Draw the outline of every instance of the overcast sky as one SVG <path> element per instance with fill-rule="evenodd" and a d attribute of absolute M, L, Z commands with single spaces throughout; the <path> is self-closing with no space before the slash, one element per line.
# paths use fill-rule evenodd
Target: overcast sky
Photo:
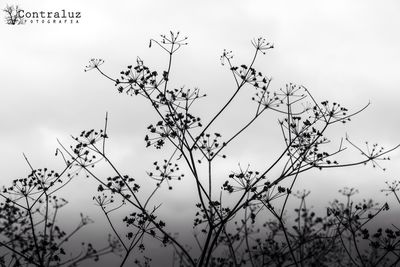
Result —
<path fill-rule="evenodd" d="M 79 24 L 31 24 L 12 26 L 0 23 L 1 42 L 0 59 L 0 149 L 0 170 L 2 183 L 27 174 L 29 170 L 21 154 L 25 152 L 35 167 L 56 166 L 59 159 L 53 158 L 58 138 L 67 144 L 71 143 L 69 135 L 79 133 L 82 129 L 101 128 L 106 110 L 110 115 L 110 145 L 115 159 L 124 170 L 141 176 L 145 171 L 141 166 L 150 166 L 154 158 L 154 151 L 144 149 L 145 128 L 154 117 L 140 99 L 117 94 L 114 85 L 94 72 L 84 73 L 84 68 L 90 58 L 101 58 L 106 61 L 102 68 L 113 76 L 126 66 L 135 63 L 136 56 L 140 56 L 147 64 L 161 71 L 166 67 L 167 57 L 158 49 L 148 47 L 148 40 L 171 30 L 178 30 L 189 37 L 189 45 L 177 54 L 172 73 L 173 86 L 198 87 L 210 96 L 202 102 L 206 118 L 217 110 L 233 89 L 233 81 L 227 69 L 220 65 L 219 58 L 223 49 L 233 50 L 237 64 L 248 63 L 252 53 L 251 38 L 263 36 L 276 47 L 258 60 L 256 67 L 273 78 L 272 87 L 277 89 L 289 82 L 305 85 L 320 100 L 338 101 L 350 109 L 358 109 L 370 101 L 372 105 L 347 127 L 339 127 L 338 132 L 343 136 L 346 132 L 357 142 L 368 140 L 390 147 L 399 143 L 400 57 L 400 2 L 395 0 L 387 1 L 348 1 L 344 0 L 326 1 L 189 1 L 75 0 L 1 1 L 1 9 L 8 4 L 18 4 L 27 11 L 57 11 L 63 9 L 82 12 Z M 364 197 L 375 193 L 379 199 L 379 189 L 384 188 L 384 181 L 399 178 L 399 151 L 392 153 L 392 161 L 382 164 L 389 169 L 385 172 L 366 167 L 336 172 L 323 172 L 300 183 L 298 189 L 309 188 L 318 196 L 324 196 L 328 202 L 342 186 L 357 186 Z M 244 151 L 241 156 L 228 159 L 226 167 L 231 169 L 240 161 L 244 164 L 262 161 L 262 149 L 247 151 L 240 141 L 236 145 Z M 231 115 L 242 117 L 246 110 L 233 108 Z M 265 133 L 252 132 L 251 138 L 264 138 Z M 276 120 L 268 120 L 269 127 L 276 128 Z M 224 129 L 231 127 L 222 121 L 220 125 Z M 329 186 L 329 192 L 317 190 Z"/>

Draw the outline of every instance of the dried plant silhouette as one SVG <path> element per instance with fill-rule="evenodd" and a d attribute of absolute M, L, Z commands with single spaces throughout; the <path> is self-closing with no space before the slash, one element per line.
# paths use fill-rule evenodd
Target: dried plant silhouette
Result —
<path fill-rule="evenodd" d="M 105 180 L 89 171 L 87 172 L 100 182 L 99 189 L 101 195 L 95 198 L 111 225 L 110 213 L 121 204 L 131 204 L 132 212 L 123 219 L 130 230 L 125 238 L 116 228 L 112 228 L 124 246 L 125 254 L 122 266 L 135 247 L 144 248 L 143 236 L 147 235 L 175 248 L 176 258 L 181 266 L 256 265 L 291 265 L 302 266 L 312 264 L 324 265 L 334 262 L 364 266 L 383 261 L 386 257 L 375 261 L 358 250 L 361 233 L 366 234 L 365 224 L 388 206 L 376 207 L 372 201 L 355 205 L 350 198 L 353 194 L 353 190 L 341 192 L 348 198 L 346 203 L 333 202 L 328 216 L 317 217 L 305 207 L 305 194 L 297 195 L 301 202 L 295 224 L 290 230 L 290 222 L 284 217 L 287 201 L 299 176 L 308 170 L 346 167 L 369 163 L 377 167 L 379 161 L 388 159 L 386 154 L 397 147 L 386 151 L 376 145 L 364 151 L 346 137 L 347 145 L 360 151 L 364 158 L 351 162 L 339 162 L 338 155 L 347 148 L 342 141 L 335 151 L 327 151 L 328 138 L 324 136 L 326 130 L 338 123 L 346 123 L 354 116 L 363 111 L 366 107 L 352 113 L 337 103 L 317 102 L 305 87 L 289 84 L 283 89 L 275 91 L 270 89 L 271 78 L 256 70 L 254 65 L 259 56 L 265 53 L 274 46 L 263 38 L 253 39 L 254 55 L 249 64 L 234 65 L 232 52 L 225 50 L 221 57 L 222 64 L 227 65 L 236 85 L 231 95 L 209 122 L 203 123 L 200 117 L 191 112 L 191 108 L 202 96 L 199 89 L 169 88 L 173 56 L 186 44 L 187 38 L 181 38 L 179 34 L 171 32 L 169 36 L 162 35 L 160 41 L 152 39 L 149 46 L 156 45 L 166 52 L 168 58 L 167 69 L 160 74 L 146 66 L 142 60 L 138 59 L 135 66 L 129 66 L 120 73 L 120 77 L 113 78 L 102 71 L 103 60 L 92 60 L 86 70 L 94 69 L 114 83 L 119 93 L 142 97 L 149 102 L 160 119 L 147 127 L 149 132 L 145 137 L 146 146 L 158 149 L 170 149 L 172 155 L 163 161 L 154 163 L 156 171 L 149 171 L 148 175 L 157 181 L 155 188 L 148 198 L 140 199 L 138 193 L 140 186 L 130 176 L 119 173 L 117 166 L 109 159 L 104 149 L 105 138 L 96 147 L 96 139 L 87 137 L 87 133 L 83 133 L 84 139 L 76 139 L 78 145 L 89 147 L 93 152 L 106 160 L 115 171 L 116 176 Z M 227 180 L 221 184 L 213 175 L 213 168 L 218 164 L 223 164 L 218 157 L 225 158 L 224 151 L 244 131 L 248 130 L 250 126 L 266 112 L 276 112 L 280 117 L 279 122 L 286 148 L 279 153 L 274 161 L 262 170 L 241 169 L 227 174 Z M 158 206 L 151 207 L 147 205 L 162 185 L 166 184 L 172 190 L 171 181 L 181 179 L 178 164 L 184 164 L 190 171 L 190 177 L 195 180 L 198 205 L 193 227 L 199 232 L 194 236 L 199 250 L 190 250 L 167 231 L 167 224 L 156 215 Z M 219 132 L 209 132 L 221 115 L 245 87 L 254 88 L 254 110 L 249 112 L 252 118 L 236 132 L 224 139 Z M 272 221 L 263 225 L 266 216 L 259 216 L 266 213 Z M 284 180 L 290 180 L 290 187 L 280 186 Z M 272 176 L 277 168 L 279 175 Z"/>
<path fill-rule="evenodd" d="M 19 11 L 21 10 L 18 5 L 14 6 L 15 5 L 8 5 L 2 10 L 6 13 L 6 17 L 5 20 L 7 24 L 13 25 L 20 24 L 24 24 L 24 22 L 23 18 L 20 17 L 20 15 Z"/>
<path fill-rule="evenodd" d="M 154 169 L 147 171 L 147 177 L 138 177 L 123 173 L 106 150 L 108 115 L 103 129 L 83 131 L 79 136 L 73 137 L 75 144 L 67 148 L 61 141 L 58 152 L 63 158 L 66 166 L 62 174 L 83 172 L 98 182 L 98 195 L 92 197 L 109 224 L 109 229 L 118 240 L 96 254 L 115 252 L 121 254 L 119 266 L 129 266 L 135 263 L 140 266 L 151 266 L 151 258 L 157 258 L 146 247 L 157 242 L 175 252 L 171 255 L 174 266 L 396 266 L 400 260 L 400 231 L 394 224 L 392 229 L 371 229 L 371 221 L 389 208 L 388 204 L 379 205 L 372 200 L 354 201 L 357 189 L 344 187 L 340 192 L 343 197 L 330 203 L 325 215 L 317 215 L 307 204 L 308 191 L 296 191 L 295 184 L 302 176 L 310 171 L 370 164 L 381 169 L 380 161 L 389 160 L 388 154 L 399 146 L 386 150 L 374 144 L 363 149 L 347 136 L 336 139 L 338 146 L 335 150 L 325 133 L 338 124 L 347 123 L 369 105 L 352 112 L 335 102 L 317 101 L 306 87 L 288 83 L 283 89 L 273 90 L 270 77 L 255 69 L 255 61 L 274 46 L 261 37 L 251 41 L 254 53 L 249 63 L 236 65 L 231 51 L 223 50 L 221 61 L 232 75 L 235 86 L 212 118 L 205 122 L 193 110 L 195 105 L 204 105 L 206 95 L 196 88 L 171 88 L 173 58 L 188 42 L 178 33 L 171 32 L 158 40 L 150 39 L 150 47 L 156 46 L 166 53 L 166 70 L 159 72 L 149 69 L 139 57 L 134 65 L 129 65 L 115 78 L 105 73 L 101 67 L 104 61 L 100 59 L 92 59 L 84 71 L 96 70 L 116 86 L 117 92 L 145 99 L 159 118 L 149 124 L 144 140 L 146 146 L 154 151 L 164 150 L 170 156 L 154 160 Z M 268 112 L 276 114 L 284 145 L 282 151 L 269 155 L 262 170 L 253 170 L 249 167 L 226 171 L 223 178 L 215 169 L 226 169 L 227 147 L 238 145 L 235 140 Z M 159 212 L 166 199 L 156 198 L 162 189 L 179 190 L 179 180 L 192 179 L 194 187 L 183 189 L 191 192 L 194 204 L 188 227 L 195 230 L 191 242 L 169 230 L 173 218 L 161 218 Z M 11 253 L 2 258 L 12 257 L 14 261 L 34 262 L 38 266 L 54 266 L 60 261 L 53 256 L 60 254 L 59 242 L 54 245 L 55 251 L 47 249 L 51 242 L 42 245 L 42 241 L 29 239 L 30 254 L 26 254 L 23 247 L 15 247 L 13 241 L 0 243 Z M 236 125 L 238 130 L 225 137 L 217 131 L 219 120 L 236 99 L 250 92 L 254 110 L 248 109 L 249 119 L 244 125 Z M 20 197 L 11 201 L 4 194 L 16 189 L 5 189 L 3 196 L 11 207 L 27 211 L 21 232 L 46 241 L 52 230 L 48 229 L 35 234 L 37 224 L 30 218 L 33 204 L 29 204 L 31 192 L 29 186 Z M 38 182 L 40 194 L 34 199 L 46 199 L 41 204 L 46 210 L 52 208 L 57 210 L 47 196 L 61 188 L 63 184 L 50 191 Z M 342 153 L 350 148 L 355 152 L 354 161 L 346 162 L 341 160 Z M 106 164 L 114 174 L 108 177 L 96 170 L 96 164 Z M 290 216 L 287 210 L 289 198 L 298 198 L 298 206 Z M 397 197 L 398 183 L 388 184 L 389 192 Z M 24 183 L 33 183 L 40 180 L 34 172 Z M 45 221 L 50 218 L 47 212 L 38 212 Z M 19 200 L 26 200 L 26 206 L 17 206 Z M 10 241 L 16 238 L 3 233 Z M 52 187 L 61 179 L 55 178 Z M 63 180 L 64 185 L 72 177 Z"/>
<path fill-rule="evenodd" d="M 92 222 L 90 218 L 81 214 L 76 226 L 71 232 L 65 232 L 57 223 L 57 218 L 62 208 L 69 202 L 65 199 L 57 197 L 55 193 L 60 190 L 71 181 L 76 174 L 71 167 L 72 162 L 68 164 L 60 173 L 46 168 L 34 169 L 25 156 L 25 158 L 31 169 L 31 173 L 26 177 L 14 180 L 11 186 L 3 188 L 0 195 L 5 202 L 0 202 L 0 266 L 75 266 L 84 261 L 90 259 L 97 261 L 101 255 L 119 251 L 120 246 L 118 241 L 109 237 L 109 245 L 98 250 L 90 243 L 82 242 L 80 253 L 73 254 L 68 251 L 68 241 L 82 229 Z"/>

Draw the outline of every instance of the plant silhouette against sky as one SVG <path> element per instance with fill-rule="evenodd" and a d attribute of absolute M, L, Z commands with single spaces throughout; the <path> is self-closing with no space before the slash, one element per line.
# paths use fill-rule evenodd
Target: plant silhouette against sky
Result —
<path fill-rule="evenodd" d="M 301 174 L 314 168 L 321 169 L 346 167 L 370 163 L 374 166 L 380 166 L 377 161 L 390 159 L 385 155 L 396 147 L 387 151 L 375 145 L 364 151 L 346 136 L 336 150 L 328 151 L 329 140 L 325 135 L 326 130 L 338 123 L 346 123 L 354 116 L 363 111 L 368 105 L 354 112 L 350 112 L 338 103 L 326 101 L 317 102 L 306 87 L 288 83 L 284 89 L 271 90 L 271 79 L 253 67 L 259 56 L 267 53 L 274 46 L 263 38 L 253 39 L 254 54 L 249 64 L 235 65 L 232 51 L 224 50 L 220 60 L 231 72 L 236 86 L 221 107 L 208 122 L 202 122 L 201 117 L 192 113 L 192 106 L 206 95 L 200 93 L 200 89 L 170 88 L 170 81 L 173 59 L 178 51 L 187 44 L 187 38 L 172 32 L 168 35 L 162 35 L 160 40 L 151 39 L 149 46 L 156 46 L 164 50 L 168 58 L 166 71 L 159 72 L 149 69 L 139 57 L 135 66 L 130 65 L 114 78 L 103 72 L 101 66 L 105 61 L 93 59 L 85 71 L 94 69 L 114 83 L 119 93 L 145 97 L 160 119 L 147 127 L 148 133 L 145 137 L 146 146 L 158 149 L 170 149 L 172 155 L 161 163 L 155 162 L 156 172 L 147 172 L 150 177 L 158 179 L 154 190 L 147 199 L 138 199 L 139 184 L 134 183 L 134 179 L 121 174 L 104 152 L 104 139 L 102 147 L 93 146 L 93 150 L 108 162 L 117 174 L 114 178 L 108 178 L 108 184 L 98 176 L 94 176 L 102 185 L 98 188 L 104 196 L 96 198 L 112 226 L 106 203 L 99 200 L 118 196 L 120 202 L 131 204 L 135 212 L 124 218 L 128 227 L 136 228 L 136 232 L 129 232 L 127 241 L 113 228 L 122 243 L 129 241 L 124 247 L 127 257 L 143 235 L 149 235 L 175 248 L 181 265 L 202 266 L 227 264 L 237 266 L 243 264 L 259 265 L 261 257 L 265 261 L 264 252 L 260 250 L 259 239 L 253 237 L 260 225 L 259 214 L 266 213 L 278 223 L 277 228 L 283 235 L 281 257 L 297 266 L 311 259 L 301 251 L 309 240 L 302 235 L 296 236 L 287 228 L 290 224 L 284 216 L 288 199 L 291 195 L 296 181 Z M 262 170 L 239 169 L 233 172 L 227 171 L 224 183 L 214 177 L 213 168 L 222 161 L 216 162 L 216 158 L 225 158 L 225 148 L 234 144 L 234 140 L 266 112 L 275 112 L 280 116 L 279 123 L 285 144 L 285 149 L 275 156 L 275 160 Z M 170 180 L 183 178 L 179 171 L 178 164 L 185 164 L 191 173 L 184 176 L 195 180 L 198 205 L 193 227 L 199 232 L 194 237 L 198 246 L 198 253 L 192 253 L 166 230 L 168 226 L 155 215 L 159 206 L 148 207 L 149 202 L 164 183 L 171 189 Z M 226 137 L 217 132 L 209 131 L 218 124 L 218 119 L 246 87 L 253 88 L 254 110 L 248 110 L 252 118 L 236 132 Z M 354 222 L 343 224 L 344 214 L 333 202 L 332 214 L 324 220 L 330 220 L 332 231 L 324 233 L 324 238 L 339 240 L 348 230 L 354 235 L 354 244 L 357 249 L 356 235 L 361 229 L 362 222 L 348 229 Z M 350 162 L 339 162 L 338 156 L 349 146 L 361 152 L 363 158 Z M 362 214 L 369 211 L 368 216 L 373 217 L 387 206 L 380 207 L 374 212 L 375 205 L 366 204 Z M 363 256 L 347 253 L 354 264 L 363 263 Z M 280 169 L 280 175 L 274 176 L 269 175 L 275 169 Z M 297 221 L 306 220 L 306 215 L 297 217 Z M 283 187 L 282 182 L 288 180 L 290 186 Z M 305 205 L 305 196 L 301 196 L 301 205 Z M 355 221 L 364 219 L 360 214 Z M 312 248 L 317 247 L 312 239 Z M 284 199 L 280 204 L 277 199 Z M 309 238 L 316 238 L 316 233 Z"/>
<path fill-rule="evenodd" d="M 123 69 L 116 78 L 102 71 L 103 59 L 92 59 L 84 71 L 95 70 L 114 84 L 118 93 L 143 98 L 152 108 L 159 119 L 148 124 L 143 143 L 158 157 L 158 150 L 167 151 L 168 157 L 153 160 L 153 170 L 147 170 L 147 179 L 123 173 L 106 149 L 108 114 L 103 129 L 82 131 L 78 136 L 73 136 L 74 144 L 68 147 L 61 143 L 57 153 L 65 163 L 65 173 L 84 173 L 98 182 L 97 195 L 92 198 L 104 216 L 116 240 L 110 239 L 109 246 L 95 254 L 116 253 L 122 255 L 118 266 L 127 266 L 131 261 L 139 265 L 151 266 L 151 258 L 157 258 L 146 247 L 156 241 L 174 250 L 172 261 L 179 266 L 378 266 L 395 266 L 400 260 L 400 232 L 397 227 L 374 230 L 368 228 L 375 217 L 389 209 L 387 202 L 381 205 L 372 200 L 354 201 L 355 188 L 343 188 L 340 192 L 345 200 L 332 200 L 325 215 L 319 216 L 306 204 L 309 191 L 297 191 L 295 185 L 302 175 L 314 169 L 344 168 L 367 164 L 381 168 L 380 161 L 389 159 L 388 154 L 399 146 L 387 150 L 375 144 L 362 148 L 346 136 L 337 140 L 338 147 L 333 150 L 327 131 L 339 124 L 347 123 L 370 104 L 352 112 L 336 102 L 317 101 L 306 87 L 290 83 L 278 90 L 271 89 L 271 78 L 255 68 L 256 61 L 274 46 L 263 38 L 252 39 L 253 55 L 248 64 L 236 64 L 231 50 L 223 50 L 221 62 L 231 74 L 235 85 L 219 108 L 209 120 L 203 121 L 202 116 L 193 112 L 195 105 L 204 105 L 206 97 L 198 88 L 172 87 L 173 60 L 178 52 L 187 44 L 187 38 L 178 33 L 171 32 L 158 40 L 152 38 L 148 46 L 160 48 L 167 56 L 166 70 L 160 72 L 151 69 L 140 59 Z M 35 231 L 36 225 L 31 217 L 29 199 L 42 203 L 46 211 L 42 220 L 49 220 L 50 191 L 39 183 L 32 167 L 32 175 L 22 182 L 43 193 L 31 198 L 32 192 L 23 191 L 20 185 L 21 196 L 15 199 L 7 196 L 17 185 L 3 191 L 2 196 L 6 201 L 2 213 L 8 210 L 15 217 L 21 207 L 27 211 L 21 224 L 27 229 L 22 231 L 34 237 L 28 245 L 32 252 L 27 255 L 23 247 L 10 246 L 14 242 L 8 231 L 0 233 L 11 240 L 0 243 L 10 252 L 14 260 L 31 262 L 38 266 L 61 266 L 60 261 L 35 238 L 46 240 L 49 230 L 45 227 L 39 236 Z M 227 148 L 237 146 L 235 140 L 268 112 L 275 113 L 278 118 L 277 126 L 282 134 L 283 148 L 279 153 L 269 155 L 262 169 L 252 170 L 248 161 L 234 170 L 226 169 L 223 175 L 216 171 L 217 167 L 226 166 L 225 160 L 229 155 Z M 172 190 L 179 190 L 179 180 L 193 179 L 194 188 L 187 188 L 195 200 L 188 229 L 193 228 L 194 232 L 191 244 L 181 236 L 171 233 L 168 226 L 174 222 L 172 218 L 161 218 L 159 211 L 166 199 L 156 198 L 162 187 Z M 250 93 L 253 107 L 242 110 L 250 115 L 248 121 L 226 136 L 217 131 L 221 116 L 227 112 L 228 107 L 235 105 L 235 99 Z M 350 148 L 362 156 L 348 162 L 341 159 L 342 152 Z M 96 165 L 101 163 L 109 167 L 113 175 L 105 176 L 97 171 Z M 297 198 L 298 204 L 291 217 L 287 211 L 289 198 Z M 387 189 L 397 197 L 397 183 Z M 25 198 L 28 202 L 26 207 L 19 206 L 18 201 Z M 152 189 L 146 196 L 142 191 L 144 187 Z M 54 251 L 60 251 L 61 247 L 56 243 Z M 58 173 L 53 185 L 61 180 Z M 4 266 L 9 256 L 3 257 Z M 4 218 L 3 224 L 10 223 Z"/>

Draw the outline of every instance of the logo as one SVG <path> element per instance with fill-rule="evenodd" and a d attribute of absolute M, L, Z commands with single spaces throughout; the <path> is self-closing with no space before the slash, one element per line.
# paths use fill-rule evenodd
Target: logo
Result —
<path fill-rule="evenodd" d="M 23 9 L 17 5 L 8 5 L 2 10 L 6 13 L 5 20 L 6 24 L 14 25 L 31 24 L 79 24 L 81 17 L 81 11 L 72 11 L 64 9 L 56 10 L 27 10 Z"/>

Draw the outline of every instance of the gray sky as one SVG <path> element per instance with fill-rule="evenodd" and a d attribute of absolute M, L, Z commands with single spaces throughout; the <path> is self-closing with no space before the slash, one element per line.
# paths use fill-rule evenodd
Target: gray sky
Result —
<path fill-rule="evenodd" d="M 31 1 L 8 2 L 8 4 L 19 4 L 26 10 L 56 10 L 65 9 L 79 11 L 83 14 L 79 24 L 29 24 L 22 26 L 10 26 L 0 22 L 1 43 L 0 60 L 1 85 L 0 92 L 0 168 L 2 183 L 24 175 L 29 171 L 21 152 L 26 153 L 34 166 L 59 166 L 59 159 L 54 158 L 57 137 L 67 144 L 72 143 L 68 136 L 86 129 L 102 127 L 105 111 L 110 113 L 110 152 L 123 169 L 135 175 L 144 175 L 143 166 L 150 166 L 154 158 L 154 151 L 144 149 L 145 128 L 155 117 L 141 99 L 117 94 L 113 85 L 94 72 L 84 73 L 83 69 L 90 58 L 101 58 L 106 61 L 102 68 L 109 74 L 116 75 L 127 65 L 135 63 L 136 56 L 140 56 L 148 65 L 161 71 L 166 65 L 166 55 L 156 48 L 148 49 L 148 39 L 171 30 L 179 30 L 189 37 L 189 45 L 176 54 L 171 81 L 176 86 L 198 87 L 209 95 L 198 110 L 205 111 L 205 120 L 218 109 L 233 89 L 233 81 L 227 69 L 220 65 L 219 57 L 224 48 L 234 51 L 236 64 L 247 63 L 252 55 L 251 38 L 262 36 L 275 44 L 275 48 L 259 59 L 256 67 L 273 78 L 272 88 L 279 88 L 290 82 L 304 85 L 321 101 L 327 99 L 339 102 L 350 109 L 356 109 L 371 101 L 371 106 L 346 127 L 338 127 L 341 137 L 346 132 L 358 143 L 368 140 L 390 147 L 399 143 L 399 93 L 400 71 L 399 1 L 337 1 L 155 1 L 51 0 Z M 308 188 L 313 190 L 314 199 L 324 196 L 324 203 L 337 196 L 336 191 L 342 186 L 357 186 L 363 196 L 374 195 L 380 198 L 379 189 L 384 188 L 384 181 L 398 178 L 400 152 L 396 151 L 392 155 L 392 161 L 382 164 L 389 169 L 385 173 L 371 168 L 355 168 L 344 171 L 315 173 L 300 183 L 298 189 Z M 232 170 L 240 160 L 243 165 L 261 163 L 265 155 L 264 150 L 256 145 L 252 150 L 241 146 L 240 141 L 236 144 L 241 152 L 233 155 L 219 168 Z M 263 139 L 266 134 L 254 130 L 264 126 L 261 121 L 252 131 L 250 137 Z M 232 116 L 246 119 L 243 108 L 230 110 Z M 231 125 L 221 120 L 220 128 L 229 132 Z M 277 129 L 276 120 L 268 118 L 269 127 Z M 71 192 L 83 187 L 75 183 Z M 73 197 L 84 199 L 87 195 L 80 194 Z M 7 2 L 1 0 L 1 9 Z M 329 187 L 329 191 L 319 189 Z"/>

